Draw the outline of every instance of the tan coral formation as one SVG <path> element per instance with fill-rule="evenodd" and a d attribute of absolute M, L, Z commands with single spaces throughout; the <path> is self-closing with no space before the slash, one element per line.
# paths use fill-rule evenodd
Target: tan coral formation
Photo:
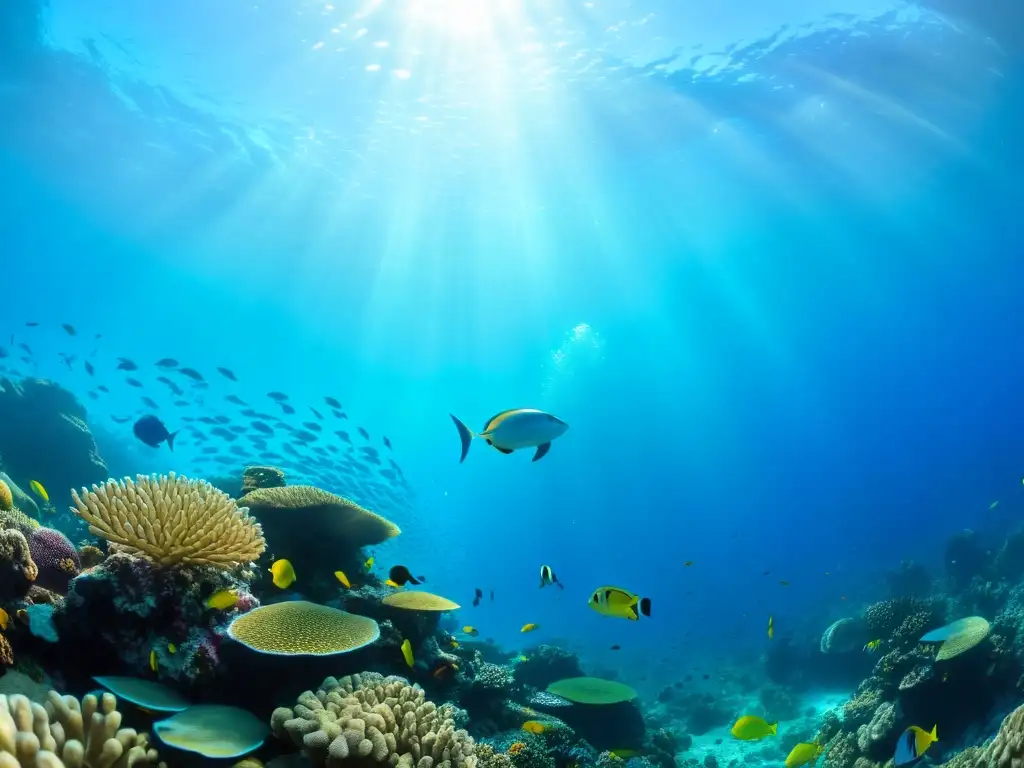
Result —
<path fill-rule="evenodd" d="M 72 491 L 75 512 L 88 523 L 91 533 L 148 558 L 161 567 L 183 564 L 201 564 L 228 567 L 257 560 L 266 548 L 262 528 L 248 513 L 246 508 L 239 508 L 231 498 L 208 483 L 177 476 L 173 472 L 165 476 L 137 476 L 136 480 L 109 480 L 102 486 L 93 486 L 92 490 Z"/>
<path fill-rule="evenodd" d="M 147 735 L 128 728 L 121 728 L 121 716 L 116 707 L 116 698 L 107 692 L 99 699 L 91 694 L 81 700 L 50 691 L 45 707 L 21 695 L 0 696 L 0 768 L 127 768 L 159 765 L 157 752 L 149 746 Z"/>
<path fill-rule="evenodd" d="M 982 747 L 968 749 L 954 756 L 951 760 L 944 764 L 939 768 L 1024 768 L 1024 706 L 1021 706 L 1008 715 L 1003 721 L 999 730 L 994 739 Z"/>
<path fill-rule="evenodd" d="M 375 673 L 364 673 L 336 679 L 328 677 L 316 692 L 306 691 L 299 698 L 294 708 L 278 708 L 272 713 L 271 726 L 278 738 L 287 739 L 299 746 L 317 768 L 367 767 L 388 765 L 395 768 L 476 768 L 478 760 L 473 740 L 466 731 L 455 729 L 451 708 L 446 705 L 439 708 L 425 699 L 423 690 L 400 677 L 384 677 Z"/>

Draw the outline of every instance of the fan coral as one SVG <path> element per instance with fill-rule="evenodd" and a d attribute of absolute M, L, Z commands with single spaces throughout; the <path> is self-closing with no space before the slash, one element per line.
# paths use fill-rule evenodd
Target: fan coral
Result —
<path fill-rule="evenodd" d="M 45 527 L 40 527 L 32 531 L 28 539 L 31 556 L 38 568 L 37 585 L 62 594 L 66 592 L 70 580 L 80 572 L 80 562 L 73 544 L 64 534 L 57 530 Z"/>
<path fill-rule="evenodd" d="M 316 692 L 308 691 L 301 694 L 294 709 L 277 708 L 271 716 L 271 728 L 280 738 L 289 739 L 304 751 L 315 767 L 339 768 L 349 762 L 353 764 L 389 764 L 394 768 L 476 768 L 477 760 L 474 741 L 464 730 L 455 730 L 449 706 L 438 707 L 425 700 L 423 690 L 398 677 L 384 677 L 375 673 L 365 673 L 340 679 L 327 678 Z"/>
<path fill-rule="evenodd" d="M 8 512 L 14 508 L 14 501 L 13 494 L 8 484 L 1 479 L 0 480 L 0 511 Z"/>
<path fill-rule="evenodd" d="M 120 728 L 121 716 L 116 707 L 116 697 L 105 693 L 100 700 L 89 694 L 82 701 L 50 691 L 45 708 L 22 695 L 0 696 L 0 767 L 11 768 L 127 768 L 157 764 L 158 754 L 149 747 L 147 734 L 139 734 L 132 729 Z"/>
<path fill-rule="evenodd" d="M 92 491 L 72 492 L 76 513 L 87 522 L 92 533 L 150 559 L 162 567 L 185 563 L 230 566 L 257 560 L 266 548 L 261 526 L 243 508 L 239 508 L 231 498 L 208 483 L 176 476 L 173 472 L 166 476 L 138 476 L 135 481 L 127 478 L 119 482 L 111 480 L 100 487 L 94 485 Z"/>

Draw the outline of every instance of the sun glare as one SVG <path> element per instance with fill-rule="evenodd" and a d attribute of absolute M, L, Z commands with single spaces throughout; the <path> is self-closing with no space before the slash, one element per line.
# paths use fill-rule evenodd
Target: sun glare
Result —
<path fill-rule="evenodd" d="M 434 31 L 459 39 L 477 39 L 495 34 L 499 26 L 508 20 L 517 18 L 522 12 L 518 0 L 409 0 L 407 7 L 409 25 L 429 27 Z"/>

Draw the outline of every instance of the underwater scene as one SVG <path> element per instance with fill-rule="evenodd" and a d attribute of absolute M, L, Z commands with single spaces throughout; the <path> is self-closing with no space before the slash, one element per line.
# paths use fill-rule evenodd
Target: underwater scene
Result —
<path fill-rule="evenodd" d="M 1010 0 L 196 0 L 5 0 L 0 14 L 0 768 L 909 768 L 1024 768 L 1024 5 Z"/>

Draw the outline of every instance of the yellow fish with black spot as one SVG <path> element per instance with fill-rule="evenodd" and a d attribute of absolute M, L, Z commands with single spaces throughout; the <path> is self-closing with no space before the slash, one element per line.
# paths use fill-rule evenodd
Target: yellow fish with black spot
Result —
<path fill-rule="evenodd" d="M 475 627 L 467 625 L 462 628 L 462 631 L 469 636 L 475 637 L 479 635 L 479 631 Z"/>
<path fill-rule="evenodd" d="M 813 764 L 823 751 L 823 746 L 814 742 L 805 742 L 796 744 L 788 755 L 785 761 L 786 768 L 799 768 L 809 763 Z"/>
<path fill-rule="evenodd" d="M 281 589 L 285 589 L 289 587 L 296 581 L 297 577 L 293 567 L 289 560 L 285 559 L 281 559 L 273 562 L 272 566 L 268 569 L 271 573 L 273 577 L 273 582 L 275 586 Z"/>
<path fill-rule="evenodd" d="M 602 615 L 633 620 L 637 620 L 641 614 L 649 618 L 651 614 L 651 602 L 649 598 L 642 598 L 627 590 L 612 586 L 603 586 L 593 592 L 588 602 L 591 608 Z"/>
<path fill-rule="evenodd" d="M 762 717 L 751 715 L 746 715 L 739 718 L 733 725 L 730 732 L 736 739 L 753 741 L 777 734 L 777 723 L 768 724 Z"/>
<path fill-rule="evenodd" d="M 458 431 L 462 445 L 460 463 L 464 462 L 474 437 L 482 438 L 490 445 L 502 453 L 509 454 L 518 449 L 529 448 L 537 448 L 532 461 L 536 461 L 544 457 L 550 449 L 552 441 L 565 433 L 569 425 L 552 415 L 536 409 L 519 408 L 503 411 L 488 420 L 480 433 L 475 434 L 457 417 L 450 415 Z"/>

